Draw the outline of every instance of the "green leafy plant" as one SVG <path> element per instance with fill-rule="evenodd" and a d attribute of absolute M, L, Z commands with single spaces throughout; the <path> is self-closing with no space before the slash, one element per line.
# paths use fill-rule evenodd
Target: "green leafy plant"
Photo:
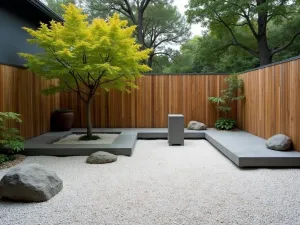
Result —
<path fill-rule="evenodd" d="M 19 130 L 15 128 L 9 128 L 5 126 L 6 122 L 11 120 L 21 124 L 22 120 L 20 119 L 21 115 L 13 112 L 0 112 L 0 148 L 5 149 L 6 149 L 8 154 L 14 154 L 23 150 L 24 146 L 23 142 L 24 138 L 19 135 Z"/>
<path fill-rule="evenodd" d="M 16 159 L 16 157 L 17 156 L 13 155 L 0 154 L 0 164 L 8 161 L 12 161 Z"/>
<path fill-rule="evenodd" d="M 10 160 L 8 156 L 4 154 L 0 154 L 0 164 L 6 162 Z"/>
<path fill-rule="evenodd" d="M 236 121 L 232 119 L 225 118 L 221 118 L 217 120 L 215 124 L 215 127 L 220 130 L 231 130 L 235 128 L 236 126 Z"/>
<path fill-rule="evenodd" d="M 237 74 L 232 74 L 224 80 L 227 85 L 227 89 L 221 90 L 221 96 L 219 97 L 210 97 L 208 98 L 211 102 L 215 104 L 218 111 L 222 112 L 225 114 L 225 118 L 222 118 L 216 121 L 215 126 L 217 129 L 224 130 L 230 130 L 236 127 L 236 121 L 233 120 L 228 118 L 228 115 L 232 108 L 231 106 L 232 102 L 244 99 L 245 97 L 243 94 L 243 80 L 239 78 Z"/>

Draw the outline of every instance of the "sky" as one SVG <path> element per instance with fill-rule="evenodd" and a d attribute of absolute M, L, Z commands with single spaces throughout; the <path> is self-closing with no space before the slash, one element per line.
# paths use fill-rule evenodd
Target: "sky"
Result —
<path fill-rule="evenodd" d="M 188 5 L 188 1 L 190 0 L 174 0 L 174 5 L 176 5 L 181 13 L 184 15 L 186 9 L 185 6 Z M 200 24 L 195 24 L 191 25 L 191 31 L 193 36 L 197 35 L 201 35 L 203 30 L 204 30 L 201 26 Z"/>

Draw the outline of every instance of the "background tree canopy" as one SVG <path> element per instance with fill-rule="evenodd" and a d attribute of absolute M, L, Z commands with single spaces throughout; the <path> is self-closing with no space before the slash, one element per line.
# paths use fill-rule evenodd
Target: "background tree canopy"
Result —
<path fill-rule="evenodd" d="M 62 16 L 64 12 L 63 6 L 62 8 L 61 5 L 63 4 L 65 5 L 70 3 L 72 4 L 76 4 L 76 0 L 45 0 L 46 3 L 49 8 L 50 8 L 59 15 Z M 79 5 L 79 2 L 78 3 Z"/>
<path fill-rule="evenodd" d="M 153 48 L 147 63 L 154 73 L 177 73 L 238 72 L 270 63 L 286 59 L 300 54 L 300 0 L 189 0 L 185 16 L 181 14 L 171 0 L 46 0 L 48 6 L 59 14 L 61 11 L 60 4 L 70 2 L 82 6 L 91 19 L 98 17 L 105 18 L 117 12 L 132 25 L 138 25 L 135 34 L 138 43 L 144 48 Z M 191 23 L 199 23 L 199 26 L 206 27 L 206 32 L 195 37 L 191 37 L 190 26 L 187 21 Z M 181 48 L 174 48 L 175 44 Z"/>
<path fill-rule="evenodd" d="M 300 30 L 299 25 L 300 21 L 299 12 L 299 4 L 298 0 L 224 0 L 189 0 L 189 8 L 186 13 L 190 22 L 200 22 L 203 26 L 207 26 L 210 31 L 230 37 L 225 47 L 233 46 L 238 47 L 246 51 L 253 56 L 259 59 L 261 65 L 265 65 L 271 63 L 274 55 L 279 53 L 292 45 L 293 43 L 300 34 Z M 294 28 L 293 30 L 289 29 L 290 33 L 284 35 L 284 39 L 277 39 L 276 44 L 271 38 L 274 30 L 268 28 L 273 24 L 286 28 L 290 26 Z"/>

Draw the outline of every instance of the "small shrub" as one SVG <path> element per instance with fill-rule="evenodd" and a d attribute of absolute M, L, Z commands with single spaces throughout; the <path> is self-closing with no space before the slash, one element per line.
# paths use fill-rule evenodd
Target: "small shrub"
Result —
<path fill-rule="evenodd" d="M 8 156 L 4 154 L 0 154 L 0 164 L 5 162 L 9 161 L 9 157 Z"/>
<path fill-rule="evenodd" d="M 231 130 L 235 128 L 236 126 L 236 121 L 232 119 L 222 118 L 221 118 L 217 120 L 215 124 L 215 127 L 220 130 Z"/>
<path fill-rule="evenodd" d="M 225 118 L 222 118 L 216 121 L 215 126 L 217 129 L 224 130 L 229 130 L 233 129 L 236 125 L 236 121 L 231 119 L 228 119 L 228 115 L 231 110 L 232 110 L 231 105 L 232 102 L 240 100 L 243 100 L 245 97 L 242 92 L 243 92 L 243 80 L 241 80 L 238 76 L 238 75 L 233 74 L 226 78 L 225 77 L 225 82 L 228 86 L 227 89 L 221 90 L 221 96 L 219 97 L 209 97 L 208 100 L 215 104 L 218 111 L 221 112 L 225 113 Z M 240 93 L 240 95 L 237 94 Z"/>
<path fill-rule="evenodd" d="M 11 155 L 21 151 L 24 149 L 23 139 L 24 138 L 19 135 L 19 130 L 15 128 L 8 128 L 5 126 L 5 122 L 11 120 L 16 121 L 14 122 L 20 123 L 22 122 L 20 114 L 15 113 L 11 112 L 0 112 L 0 148 L 6 149 L 7 150 L 7 154 Z"/>

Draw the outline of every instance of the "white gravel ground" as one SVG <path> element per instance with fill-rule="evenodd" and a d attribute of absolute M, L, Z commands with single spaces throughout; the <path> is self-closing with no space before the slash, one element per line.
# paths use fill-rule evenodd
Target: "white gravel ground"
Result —
<path fill-rule="evenodd" d="M 153 141 L 139 140 L 132 157 L 119 156 L 117 162 L 103 165 L 91 165 L 85 163 L 86 157 L 28 157 L 21 163 L 39 163 L 57 172 L 64 182 L 64 188 L 59 194 L 47 202 L 43 203 L 16 203 L 0 201 L 0 224 L 11 225 L 49 225 L 165 225 L 203 225 L 207 224 L 216 225 L 220 224 L 261 225 L 267 224 L 278 225 L 295 225 L 300 224 L 300 169 L 253 169 L 241 170 L 236 167 L 205 140 L 186 140 L 184 147 L 169 147 L 166 140 L 159 140 Z M 1 170 L 0 174 L 1 178 L 8 170 Z"/>
<path fill-rule="evenodd" d="M 53 143 L 54 144 L 112 144 L 114 141 L 119 135 L 120 134 L 106 133 L 95 133 L 94 136 L 97 136 L 101 138 L 97 140 L 85 141 L 80 141 L 79 138 L 86 134 L 75 134 L 69 135 L 64 138 L 63 138 L 58 141 Z"/>

